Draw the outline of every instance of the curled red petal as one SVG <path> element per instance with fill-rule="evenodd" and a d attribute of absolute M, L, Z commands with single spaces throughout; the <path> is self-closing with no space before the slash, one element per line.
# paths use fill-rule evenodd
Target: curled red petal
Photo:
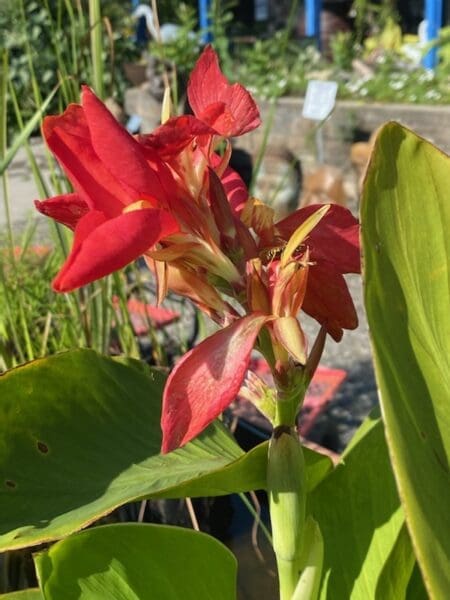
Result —
<path fill-rule="evenodd" d="M 36 200 L 34 203 L 39 212 L 74 230 L 78 222 L 89 210 L 89 208 L 85 201 L 78 195 L 74 193 L 70 193 L 53 197 L 43 201 Z"/>
<path fill-rule="evenodd" d="M 331 205 L 327 213 L 309 235 L 306 242 L 310 250 L 310 257 L 312 261 L 320 261 L 325 260 L 340 273 L 359 273 L 361 269 L 360 260 L 359 225 L 357 220 L 348 209 L 337 205 Z M 276 224 L 275 232 L 287 241 L 299 226 L 312 214 L 323 205 L 312 205 L 298 210 Z"/>
<path fill-rule="evenodd" d="M 308 283 L 302 309 L 304 311 L 326 327 L 327 331 L 337 342 L 341 340 L 343 333 L 342 329 L 355 329 L 358 325 L 358 317 L 346 282 L 343 276 L 328 265 L 317 264 L 309 268 Z"/>
<path fill-rule="evenodd" d="M 185 148 L 196 138 L 200 138 L 201 142 L 205 137 L 205 144 L 209 141 L 211 136 L 215 135 L 215 130 L 192 115 L 184 115 L 172 118 L 156 129 L 150 134 L 139 136 L 138 140 L 146 148 L 150 148 L 158 152 L 159 156 L 164 160 L 171 159 Z"/>
<path fill-rule="evenodd" d="M 71 252 L 62 268 L 52 284 L 55 291 L 64 292 L 70 291 L 122 268 L 140 256 L 162 238 L 177 231 L 178 225 L 169 213 L 156 209 L 142 209 L 123 214 L 112 219 L 106 219 L 105 215 L 99 211 L 91 211 L 81 218 L 76 227 L 74 242 Z"/>
<path fill-rule="evenodd" d="M 214 128 L 219 134 L 227 137 L 241 135 L 254 129 L 260 125 L 259 111 L 250 93 L 240 84 L 230 84 L 220 69 L 217 55 L 211 46 L 207 46 L 194 67 L 189 80 L 187 92 L 189 103 L 196 117 Z"/>
<path fill-rule="evenodd" d="M 185 444 L 200 433 L 209 424 L 234 400 L 240 388 L 245 375 L 256 338 L 267 317 L 255 314 L 241 319 L 211 336 L 186 354 L 177 364 L 168 378 L 164 391 L 161 423 L 163 432 L 162 452 L 167 453 Z"/>

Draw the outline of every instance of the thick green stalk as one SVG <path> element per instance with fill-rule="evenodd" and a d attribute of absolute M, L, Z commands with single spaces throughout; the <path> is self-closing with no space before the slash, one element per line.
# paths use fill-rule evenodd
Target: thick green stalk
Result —
<path fill-rule="evenodd" d="M 274 552 L 276 556 L 279 580 L 280 600 L 291 600 L 299 581 L 301 565 L 306 498 L 306 481 L 304 459 L 300 441 L 294 427 L 282 425 L 275 428 L 270 442 L 268 455 L 267 480 Z"/>

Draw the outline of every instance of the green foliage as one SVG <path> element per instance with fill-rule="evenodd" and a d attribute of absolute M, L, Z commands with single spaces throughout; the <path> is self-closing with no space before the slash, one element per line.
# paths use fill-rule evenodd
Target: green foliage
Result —
<path fill-rule="evenodd" d="M 439 103 L 444 104 L 450 102 L 450 78 L 443 70 L 439 69 L 435 72 L 419 67 L 411 69 L 400 68 L 397 55 L 387 52 L 378 58 L 372 75 L 361 76 L 360 74 L 354 74 L 349 77 L 337 72 L 335 77 L 340 83 L 339 92 L 340 98 L 358 99 L 366 101 L 423 103 L 428 104 Z"/>
<path fill-rule="evenodd" d="M 312 493 L 308 502 L 310 512 L 319 525 L 324 539 L 324 559 L 323 582 L 320 599 L 343 598 L 363 600 L 376 597 L 375 591 L 403 526 L 404 518 L 391 468 L 381 420 L 372 415 L 363 425 L 337 467 Z M 407 573 L 405 586 L 411 573 Z"/>
<path fill-rule="evenodd" d="M 20 99 L 23 120 L 29 119 L 40 103 L 39 98 L 47 96 L 55 85 L 64 77 L 70 76 L 73 80 L 74 89 L 79 89 L 82 82 L 92 81 L 92 60 L 89 38 L 89 23 L 85 16 L 88 11 L 88 0 L 81 1 L 78 11 L 69 0 L 17 1 L 6 0 L 0 10 L 0 46 L 8 50 L 10 81 Z M 127 3 L 107 3 L 103 17 L 108 19 L 110 30 L 102 23 L 104 46 L 102 58 L 104 65 L 104 84 L 106 93 L 120 98 L 124 90 L 125 80 L 118 65 L 137 56 L 137 51 L 132 40 L 132 26 Z M 11 113 L 8 123 L 10 131 L 17 129 L 15 121 Z M 58 103 L 55 99 L 51 107 L 54 113 L 58 111 Z M 114 43 L 114 55 L 110 48 Z"/>
<path fill-rule="evenodd" d="M 64 256 L 59 246 L 47 247 L 30 245 L 34 234 L 32 230 L 21 238 L 22 247 L 17 246 L 12 255 L 7 246 L 0 251 L 0 372 L 36 358 L 79 347 L 92 347 L 102 352 L 116 354 L 121 352 L 136 353 L 133 349 L 135 345 L 134 333 L 130 324 L 126 305 L 120 302 L 114 302 L 126 289 L 126 276 L 118 274 L 101 282 L 86 287 L 69 296 L 55 293 L 51 288 L 50 282 L 54 279 L 64 260 Z"/>
<path fill-rule="evenodd" d="M 380 131 L 366 179 L 362 207 L 362 225 L 366 279 L 365 298 L 375 357 L 375 364 L 392 463 L 403 504 L 408 526 L 425 582 L 431 597 L 446 598 L 450 589 L 449 491 L 450 429 L 449 411 L 450 401 L 449 357 L 450 353 L 450 293 L 448 276 L 450 265 L 450 241 L 447 233 L 450 221 L 450 206 L 447 199 L 450 182 L 450 159 L 430 144 L 396 123 L 389 123 Z"/>
<path fill-rule="evenodd" d="M 440 62 L 440 67 L 444 72 L 449 73 L 450 71 L 450 25 L 442 28 L 439 32 L 439 38 L 437 46 L 438 48 L 438 54 Z"/>
<path fill-rule="evenodd" d="M 44 597 L 40 589 L 29 589 L 1 595 L 2 600 L 44 600 Z"/>
<path fill-rule="evenodd" d="M 237 0 L 226 1 L 222 0 L 212 0 L 210 7 L 211 32 L 213 40 L 213 45 L 221 59 L 221 67 L 225 75 L 229 78 L 233 78 L 234 70 L 234 66 L 230 52 L 230 43 L 229 36 L 233 23 L 234 17 L 231 9 L 237 5 Z"/>
<path fill-rule="evenodd" d="M 150 55 L 160 58 L 163 61 L 168 61 L 175 65 L 178 78 L 178 85 L 181 90 L 186 83 L 188 76 L 198 58 L 200 41 L 200 35 L 195 32 L 197 24 L 197 18 L 196 11 L 191 7 L 184 3 L 180 3 L 177 16 L 176 23 L 180 28 L 177 37 L 169 42 L 161 44 L 156 41 L 151 41 L 148 50 Z"/>
<path fill-rule="evenodd" d="M 279 31 L 271 38 L 258 40 L 250 46 L 236 47 L 236 69 L 235 78 L 246 85 L 258 97 L 266 98 L 277 97 L 305 91 L 307 84 L 307 78 L 310 71 L 324 64 L 318 52 L 311 45 L 301 46 L 296 42 L 288 40 L 284 31 Z"/>
<path fill-rule="evenodd" d="M 160 456 L 161 434 L 159 422 L 163 379 L 161 374 L 143 367 L 139 362 L 123 363 L 102 357 L 89 350 L 80 350 L 40 360 L 10 371 L 0 378 L 0 408 L 3 427 L 0 463 L 1 549 L 21 547 L 66 535 L 129 501 L 154 495 L 221 468 L 240 458 L 243 454 L 224 428 L 218 425 L 207 430 L 200 440 L 170 455 Z M 250 488 L 264 486 L 264 461 L 258 469 L 255 463 L 262 459 L 259 454 L 248 471 Z M 197 489 L 201 494 L 209 487 L 207 482 Z M 263 479 L 258 486 L 257 481 L 263 471 Z"/>
<path fill-rule="evenodd" d="M 236 600 L 236 578 L 237 568 L 236 559 L 228 549 L 215 539 L 205 534 L 180 528 L 145 524 L 121 524 L 105 526 L 83 532 L 56 544 L 46 552 L 37 554 L 35 558 L 41 586 L 47 600 L 92 600 L 96 598 L 107 598 L 111 600 L 152 600 L 156 598 L 163 600 Z"/>
<path fill-rule="evenodd" d="M 129 501 L 151 497 L 211 496 L 265 488 L 267 443 L 245 455 L 220 423 L 211 426 L 196 440 L 174 452 L 161 456 L 160 408 L 164 377 L 137 361 L 124 362 L 102 357 L 90 350 L 78 350 L 39 360 L 8 372 L 0 378 L 0 420 L 5 426 L 0 452 L 0 514 L 5 515 L 0 525 L 0 546 L 2 550 L 27 546 L 67 535 Z M 330 460 L 309 450 L 305 455 L 308 489 L 315 488 L 330 470 Z"/>
<path fill-rule="evenodd" d="M 30 328 L 29 334 L 32 347 L 32 356 L 40 356 L 70 347 L 76 339 L 80 339 L 81 328 L 76 326 L 70 319 L 70 311 L 65 298 L 53 292 L 48 284 L 55 276 L 60 265 L 61 257 L 59 252 L 40 254 L 29 249 L 24 251 L 17 260 L 13 260 L 5 248 L 0 256 L 0 269 L 2 276 L 0 299 L 0 355 L 2 363 L 0 370 L 5 370 L 20 362 L 20 350 L 14 342 L 13 330 L 20 332 L 22 327 L 21 313 L 17 310 L 8 311 L 8 305 L 14 301 L 17 308 L 17 300 L 20 296 Z M 20 344 L 22 349 L 25 345 L 23 338 Z M 74 325 L 77 330 L 73 331 Z"/>
<path fill-rule="evenodd" d="M 373 2 L 370 0 L 354 0 L 352 6 L 350 14 L 354 17 L 354 24 L 357 43 L 361 44 L 365 35 L 369 32 L 375 34 L 381 32 L 389 21 L 398 22 L 398 14 L 395 9 L 395 3 L 390 0 L 382 0 L 379 2 Z"/>
<path fill-rule="evenodd" d="M 330 47 L 332 55 L 333 64 L 339 69 L 348 70 L 352 69 L 352 62 L 356 55 L 356 50 L 353 32 L 344 32 L 340 31 L 333 35 L 330 40 Z"/>

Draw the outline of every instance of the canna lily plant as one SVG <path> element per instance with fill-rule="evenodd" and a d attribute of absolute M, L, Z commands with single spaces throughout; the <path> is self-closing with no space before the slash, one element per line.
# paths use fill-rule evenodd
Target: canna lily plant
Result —
<path fill-rule="evenodd" d="M 166 378 L 133 362 L 118 362 L 81 351 L 39 361 L 0 380 L 4 391 L 17 390 L 25 410 L 7 413 L 14 431 L 25 432 L 32 414 L 36 417 L 32 429 L 17 439 L 35 439 L 39 456 L 20 463 L 30 482 L 47 464 L 56 469 L 62 454 L 74 473 L 92 462 L 92 476 L 72 483 L 72 494 L 55 478 L 56 501 L 45 509 L 36 490 L 37 510 L 26 501 L 9 523 L 4 548 L 16 548 L 65 537 L 127 501 L 155 497 L 183 497 L 267 489 L 281 600 L 301 600 L 321 598 L 396 598 L 404 596 L 412 580 L 423 586 L 409 537 L 422 548 L 425 526 L 415 510 L 417 491 L 409 488 L 410 475 L 402 446 L 393 442 L 394 472 L 404 500 L 400 504 L 379 418 L 373 417 L 347 452 L 345 461 L 333 472 L 327 458 L 303 449 L 295 426 L 305 394 L 321 356 L 327 335 L 339 342 L 345 330 L 357 328 L 358 320 L 344 275 L 360 272 L 359 223 L 346 208 L 334 205 L 308 206 L 277 222 L 271 208 L 249 194 L 240 176 L 229 166 L 232 139 L 260 126 L 259 110 L 249 92 L 239 84 L 230 84 L 221 72 L 214 49 L 204 49 L 188 81 L 188 99 L 194 114 L 170 117 L 166 105 L 164 123 L 149 135 L 132 136 L 120 126 L 90 88 L 83 87 L 80 105 L 70 105 L 62 115 L 44 118 L 43 136 L 72 184 L 73 192 L 36 202 L 37 210 L 74 230 L 72 249 L 52 285 L 57 292 L 68 292 L 118 270 L 142 256 L 157 281 L 159 302 L 170 291 L 185 296 L 216 323 L 219 329 L 184 355 Z M 60 541 L 35 557 L 40 588 L 36 598 L 84 598 L 113 597 L 120 588 L 126 598 L 235 598 L 235 564 L 228 551 L 205 534 L 142 525 L 97 527 Z M 217 419 L 240 393 L 253 402 L 274 426 L 271 441 L 243 455 Z M 380 290 L 395 280 L 385 263 L 386 283 L 372 264 L 378 254 L 371 253 L 372 237 L 385 235 L 378 223 L 391 223 L 383 214 L 372 215 L 365 231 L 367 264 L 379 278 L 369 308 L 384 315 L 386 329 L 398 325 L 398 340 L 402 337 L 401 318 L 391 321 Z M 386 381 L 395 358 L 374 333 L 388 428 L 397 421 Z M 444 547 L 433 564 L 416 554 L 429 591 L 450 589 L 443 565 L 448 558 Z M 383 170 L 383 152 L 400 130 L 393 125 L 381 135 L 368 178 L 365 211 L 376 184 L 375 169 Z M 13 513 L 14 493 L 26 494 L 27 483 L 5 467 L 5 503 Z M 249 369 L 254 351 L 265 357 L 275 386 L 271 389 Z M 55 435 L 54 424 L 64 422 L 86 441 L 84 447 Z M 189 590 L 173 581 L 170 570 L 174 555 L 189 581 Z M 321 325 L 316 340 L 307 340 L 302 325 L 305 314 Z M 352 493 L 367 504 L 367 518 L 348 509 Z M 373 531 L 372 548 L 365 553 L 358 543 L 358 523 L 362 532 Z M 37 396 L 34 384 L 42 374 L 48 383 L 43 399 Z M 380 468 L 367 484 L 365 456 Z M 339 543 L 342 523 L 355 537 Z M 100 578 L 105 562 L 121 567 Z M 414 154 L 421 143 L 408 138 L 407 152 Z M 376 484 L 384 502 L 370 504 Z M 68 378 L 69 395 L 61 387 L 61 373 Z M 207 560 L 212 573 L 200 573 L 198 567 Z M 393 572 L 402 554 L 401 575 Z M 161 436 L 155 421 L 160 413 Z M 359 567 L 365 576 L 354 579 Z"/>

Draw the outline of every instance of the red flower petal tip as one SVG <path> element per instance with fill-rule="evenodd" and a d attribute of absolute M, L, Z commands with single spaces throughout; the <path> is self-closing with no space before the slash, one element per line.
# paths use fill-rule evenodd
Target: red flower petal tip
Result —
<path fill-rule="evenodd" d="M 221 135 L 228 137 L 241 135 L 254 129 L 260 125 L 259 110 L 250 93 L 240 83 L 230 84 L 220 69 L 217 55 L 211 46 L 207 46 L 197 62 L 191 74 L 188 85 L 188 99 L 195 116 L 212 127 Z"/>

